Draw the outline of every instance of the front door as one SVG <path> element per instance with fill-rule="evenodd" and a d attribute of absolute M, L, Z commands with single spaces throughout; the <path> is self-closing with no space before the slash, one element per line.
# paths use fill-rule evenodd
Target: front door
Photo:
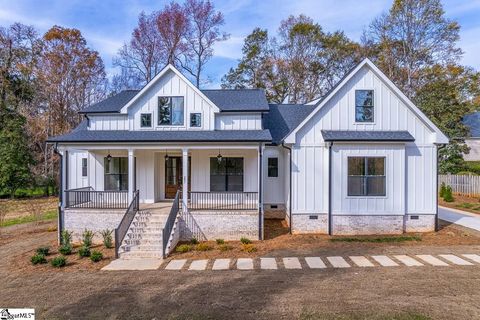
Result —
<path fill-rule="evenodd" d="M 165 199 L 173 199 L 175 196 L 177 191 L 182 189 L 182 174 L 183 176 L 182 167 L 182 157 L 169 157 L 165 161 Z M 191 168 L 190 161 L 190 156 L 188 161 L 189 165 L 188 187 L 190 192 L 190 183 L 191 179 L 190 178 L 191 174 L 190 166 Z"/>

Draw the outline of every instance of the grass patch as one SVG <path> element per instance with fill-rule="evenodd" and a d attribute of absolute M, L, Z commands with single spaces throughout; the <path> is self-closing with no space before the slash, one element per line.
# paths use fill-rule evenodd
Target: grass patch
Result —
<path fill-rule="evenodd" d="M 335 242 L 360 242 L 381 243 L 392 243 L 396 242 L 417 241 L 422 241 L 422 238 L 419 236 L 395 236 L 393 237 L 380 237 L 368 238 L 352 237 L 348 237 L 336 238 L 330 239 L 330 241 Z"/>
<path fill-rule="evenodd" d="M 477 211 L 480 211 L 480 205 L 478 204 L 471 203 L 465 202 L 457 204 L 456 203 L 455 207 L 460 208 L 469 209 Z"/>
<path fill-rule="evenodd" d="M 32 215 L 21 217 L 9 219 L 6 219 L 0 226 L 1 227 L 6 227 L 14 225 L 22 224 L 27 223 L 38 221 L 44 221 L 53 220 L 57 218 L 58 217 L 58 213 L 56 210 L 52 210 L 45 213 L 41 215 L 39 219 L 37 219 Z"/>

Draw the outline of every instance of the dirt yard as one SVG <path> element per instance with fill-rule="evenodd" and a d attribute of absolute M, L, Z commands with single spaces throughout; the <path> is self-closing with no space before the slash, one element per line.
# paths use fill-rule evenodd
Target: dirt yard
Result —
<path fill-rule="evenodd" d="M 42 197 L 44 198 L 22 199 L 0 199 L 0 206 L 5 207 L 7 212 L 5 218 L 6 220 L 28 216 L 33 214 L 33 211 L 39 210 L 41 214 L 48 212 L 53 211 L 57 209 L 58 201 L 58 197 Z"/>
<path fill-rule="evenodd" d="M 241 271 L 204 271 L 200 273 L 189 271 L 130 271 L 108 272 L 98 270 L 101 265 L 86 262 L 72 264 L 60 270 L 47 266 L 34 267 L 27 264 L 34 249 L 42 245 L 53 245 L 57 232 L 49 232 L 53 223 L 44 223 L 40 225 L 21 225 L 5 228 L 0 244 L 0 277 L 2 281 L 0 305 L 8 307 L 34 307 L 38 319 L 249 319 L 475 319 L 480 319 L 480 266 L 361 268 L 311 270 Z M 270 256 L 303 255 L 332 255 L 396 253 L 480 253 L 480 235 L 448 225 L 443 225 L 443 229 L 437 234 L 425 235 L 421 242 L 401 243 L 333 243 L 323 236 L 295 236 L 283 235 L 264 242 L 272 245 L 255 243 L 259 250 L 256 254 L 266 253 Z"/>
<path fill-rule="evenodd" d="M 454 195 L 454 202 L 446 202 L 441 198 L 439 198 L 439 204 L 443 206 L 466 211 L 473 213 L 480 214 L 480 198 L 462 196 L 460 195 Z"/>

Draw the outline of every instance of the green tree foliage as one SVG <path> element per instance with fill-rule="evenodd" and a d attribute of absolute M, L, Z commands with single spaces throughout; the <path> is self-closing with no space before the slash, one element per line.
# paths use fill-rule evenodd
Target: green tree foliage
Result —
<path fill-rule="evenodd" d="M 1 115 L 0 140 L 0 189 L 8 190 L 12 198 L 17 189 L 29 184 L 32 178 L 30 168 L 33 163 L 33 158 L 28 146 L 28 138 L 25 126 L 26 122 L 25 118 L 16 111 L 5 109 Z"/>

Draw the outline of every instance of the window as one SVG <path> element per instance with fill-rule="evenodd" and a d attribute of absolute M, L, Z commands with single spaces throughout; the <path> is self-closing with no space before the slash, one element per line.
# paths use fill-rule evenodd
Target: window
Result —
<path fill-rule="evenodd" d="M 243 158 L 223 158 L 219 161 L 216 157 L 210 158 L 210 191 L 243 191 Z"/>
<path fill-rule="evenodd" d="M 201 127 L 201 113 L 191 113 L 190 116 L 190 127 Z"/>
<path fill-rule="evenodd" d="M 278 177 L 278 158 L 268 158 L 268 177 Z"/>
<path fill-rule="evenodd" d="M 374 94 L 373 90 L 355 90 L 355 118 L 356 122 L 374 122 Z"/>
<path fill-rule="evenodd" d="M 128 190 L 128 157 L 113 157 L 109 160 L 106 156 L 104 159 L 104 191 L 119 191 Z"/>
<path fill-rule="evenodd" d="M 386 196 L 385 169 L 385 157 L 348 157 L 348 196 Z"/>
<path fill-rule="evenodd" d="M 87 165 L 87 158 L 82 158 L 82 177 L 87 177 L 88 168 Z"/>
<path fill-rule="evenodd" d="M 151 127 L 152 125 L 152 115 L 150 113 L 144 114 L 146 113 L 142 113 L 141 116 L 140 120 L 142 129 L 143 128 L 146 127 Z"/>
<path fill-rule="evenodd" d="M 184 97 L 158 97 L 158 125 L 184 125 Z"/>

